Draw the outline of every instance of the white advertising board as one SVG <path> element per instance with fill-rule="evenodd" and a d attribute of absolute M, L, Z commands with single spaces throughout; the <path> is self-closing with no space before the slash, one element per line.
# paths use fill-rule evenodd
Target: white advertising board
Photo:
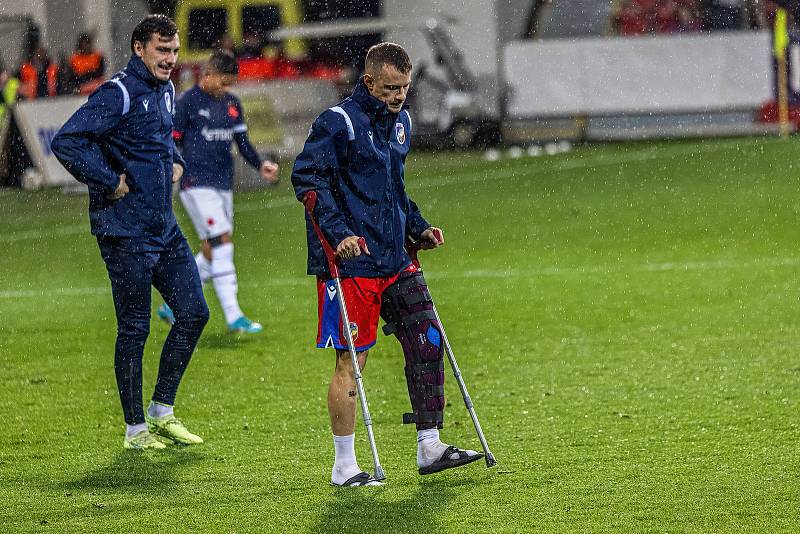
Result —
<path fill-rule="evenodd" d="M 614 38 L 589 38 L 570 40 L 520 41 L 509 44 L 504 51 L 505 76 L 510 88 L 507 117 L 514 119 L 561 116 L 701 112 L 756 108 L 772 97 L 771 39 L 768 32 L 720 32 L 711 34 Z"/>
<path fill-rule="evenodd" d="M 22 183 L 22 188 L 33 189 L 42 186 L 74 185 L 75 180 L 58 161 L 49 147 L 53 137 L 70 116 L 86 101 L 86 97 L 59 97 L 57 98 L 47 98 L 26 102 L 19 102 L 14 107 L 14 117 L 18 126 L 33 163 L 40 172 L 43 184 Z"/>

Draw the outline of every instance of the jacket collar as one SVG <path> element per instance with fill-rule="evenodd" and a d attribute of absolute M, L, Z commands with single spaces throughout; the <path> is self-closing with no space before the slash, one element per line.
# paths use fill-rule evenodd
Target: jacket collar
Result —
<path fill-rule="evenodd" d="M 130 59 L 125 70 L 126 70 L 131 74 L 137 77 L 150 86 L 157 87 L 167 84 L 169 82 L 163 82 L 155 77 L 147 68 L 146 66 L 139 56 L 133 54 Z"/>
<path fill-rule="evenodd" d="M 371 95 L 371 94 L 361 78 L 354 89 L 351 98 L 358 103 L 364 112 L 371 116 L 394 115 L 388 108 L 385 103 Z M 400 110 L 405 109 L 408 106 L 404 103 Z"/>

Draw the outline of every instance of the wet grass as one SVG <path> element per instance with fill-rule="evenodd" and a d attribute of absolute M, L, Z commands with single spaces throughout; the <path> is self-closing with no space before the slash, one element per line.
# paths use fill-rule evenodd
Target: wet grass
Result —
<path fill-rule="evenodd" d="M 301 205 L 293 201 L 286 178 L 280 187 L 237 196 L 236 249 L 242 307 L 267 327 L 262 337 L 246 339 L 227 336 L 212 289 L 207 292 L 213 315 L 178 396 L 178 414 L 208 440 L 204 446 L 146 455 L 121 450 L 123 429 L 113 375 L 114 312 L 104 268 L 88 228 L 84 198 L 50 193 L 3 192 L 0 272 L 0 522 L 10 532 L 257 532 L 482 532 L 655 532 L 795 532 L 800 524 L 798 422 L 800 368 L 798 176 L 800 169 L 796 140 L 736 139 L 590 146 L 557 156 L 484 162 L 481 154 L 421 154 L 409 158 L 408 189 L 430 221 L 445 228 L 447 247 L 422 257 L 427 276 L 499 466 L 488 471 L 481 464 L 424 478 L 416 475 L 414 430 L 399 423 L 408 402 L 397 343 L 384 337 L 373 351 L 365 378 L 388 485 L 376 491 L 338 491 L 327 486 L 332 453 L 324 399 L 333 356 L 310 346 L 316 323 L 313 281 L 305 276 L 305 247 Z M 461 446 L 479 446 L 451 376 L 444 438 Z M 145 391 L 151 390 L 166 327 L 154 320 L 145 356 Z M 363 429 L 359 425 L 357 447 L 363 468 L 371 467 Z"/>

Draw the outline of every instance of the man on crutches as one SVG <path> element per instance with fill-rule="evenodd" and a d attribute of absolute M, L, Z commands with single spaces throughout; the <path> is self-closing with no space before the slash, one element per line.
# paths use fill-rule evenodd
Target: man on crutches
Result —
<path fill-rule="evenodd" d="M 424 280 L 403 246 L 408 236 L 424 248 L 435 248 L 445 243 L 440 229 L 432 227 L 405 193 L 403 177 L 405 159 L 409 151 L 412 122 L 404 104 L 410 83 L 411 63 L 403 48 L 393 43 L 381 43 L 370 48 L 365 59 L 365 73 L 350 97 L 321 114 L 312 125 L 303 150 L 296 160 L 291 178 L 298 198 L 311 208 L 307 219 L 308 241 L 308 273 L 317 276 L 319 324 L 316 346 L 336 348 L 336 367 L 327 395 L 335 452 L 331 483 L 336 486 L 375 486 L 382 477 L 362 389 L 356 379 L 366 363 L 367 352 L 376 342 L 378 319 L 381 314 L 402 345 L 406 362 L 405 371 L 413 413 L 403 415 L 403 422 L 417 424 L 417 461 L 421 475 L 433 473 L 479 460 L 484 454 L 444 444 L 439 438 L 445 403 L 442 329 L 434 312 Z M 361 470 L 355 458 L 354 437 L 357 387 L 362 396 L 361 404 L 376 466 L 375 477 Z M 337 262 L 337 273 L 332 273 L 327 259 Z M 320 240 L 330 244 L 328 257 Z M 308 203 L 310 191 L 316 201 Z M 341 317 L 348 315 L 347 325 Z M 343 294 L 338 294 L 337 281 Z"/>

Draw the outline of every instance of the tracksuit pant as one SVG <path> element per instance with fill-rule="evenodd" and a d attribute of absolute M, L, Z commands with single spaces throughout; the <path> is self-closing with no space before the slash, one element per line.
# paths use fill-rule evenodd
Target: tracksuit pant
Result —
<path fill-rule="evenodd" d="M 179 384 L 204 327 L 209 318 L 209 311 L 203 295 L 201 281 L 191 249 L 183 236 L 180 235 L 160 251 L 132 251 L 128 239 L 98 237 L 98 244 L 110 278 L 117 319 L 117 334 L 115 350 L 115 373 L 126 424 L 145 423 L 142 394 L 142 362 L 144 346 L 149 333 L 151 313 L 151 286 L 156 288 L 175 314 L 175 323 L 168 335 L 163 347 L 153 401 L 173 406 Z"/>

